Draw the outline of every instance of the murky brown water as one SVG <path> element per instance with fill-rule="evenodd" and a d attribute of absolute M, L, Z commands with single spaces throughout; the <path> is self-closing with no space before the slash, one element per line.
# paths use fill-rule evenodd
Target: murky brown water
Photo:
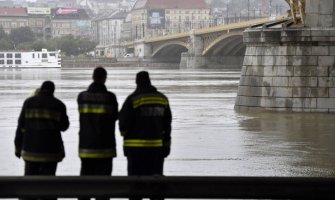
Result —
<path fill-rule="evenodd" d="M 173 113 L 172 152 L 165 165 L 165 175 L 230 176 L 335 176 L 335 114 L 291 113 L 253 113 L 245 114 L 235 112 L 233 108 L 239 80 L 239 71 L 206 70 L 154 69 L 149 69 L 153 84 L 169 97 Z M 70 129 L 63 134 L 67 156 L 58 168 L 57 175 L 78 175 L 80 163 L 77 153 L 78 139 L 78 116 L 76 100 L 77 94 L 90 84 L 92 69 L 86 70 L 35 69 L 13 70 L 7 70 L 1 69 L 0 74 L 0 175 L 23 175 L 23 161 L 17 159 L 14 155 L 14 147 L 13 143 L 17 120 L 23 101 L 45 80 L 53 80 L 56 84 L 56 96 L 65 102 L 71 122 Z M 116 93 L 120 106 L 126 97 L 135 87 L 135 75 L 141 68 L 118 68 L 109 70 L 107 85 L 109 89 Z M 126 175 L 126 161 L 122 152 L 122 139 L 117 131 L 118 156 L 114 162 L 114 175 Z"/>

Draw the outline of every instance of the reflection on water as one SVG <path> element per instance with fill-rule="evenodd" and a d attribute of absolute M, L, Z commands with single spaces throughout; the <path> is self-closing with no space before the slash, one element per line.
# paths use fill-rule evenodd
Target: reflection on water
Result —
<path fill-rule="evenodd" d="M 297 113 L 238 113 L 234 111 L 234 105 L 239 79 L 239 71 L 209 70 L 149 69 L 148 69 L 151 75 L 153 84 L 169 97 L 173 113 L 172 152 L 166 162 L 165 171 L 167 175 L 231 176 L 335 176 L 335 167 L 335 114 Z M 78 115 L 76 99 L 79 92 L 86 89 L 90 83 L 92 70 L 28 69 L 20 70 L 0 70 L 0 97 L 1 101 L 0 126 L 1 130 L 0 139 L 0 175 L 23 175 L 23 161 L 15 158 L 13 141 L 18 117 L 23 101 L 45 80 L 53 80 L 56 85 L 56 96 L 66 103 L 71 122 L 70 129 L 63 134 L 66 151 L 66 157 L 59 166 L 57 175 L 79 175 L 80 162 L 77 154 L 78 140 Z M 110 68 L 106 87 L 116 93 L 120 106 L 126 97 L 135 87 L 135 75 L 141 68 Z M 114 162 L 113 175 L 126 175 L 126 160 L 123 155 L 122 148 L 122 139 L 116 130 L 118 156 Z"/>

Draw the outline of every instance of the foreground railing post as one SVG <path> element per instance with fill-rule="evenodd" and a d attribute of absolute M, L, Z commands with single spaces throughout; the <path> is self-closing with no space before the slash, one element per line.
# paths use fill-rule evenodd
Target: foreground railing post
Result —
<path fill-rule="evenodd" d="M 283 177 L 153 177 L 61 177 L 54 177 L 33 176 L 29 177 L 0 177 L 0 198 L 20 198 L 24 197 L 55 198 L 95 197 L 104 196 L 115 198 L 144 197 L 149 198 L 153 197 L 181 199 L 201 198 L 206 199 L 335 199 L 335 178 L 305 178 Z"/>

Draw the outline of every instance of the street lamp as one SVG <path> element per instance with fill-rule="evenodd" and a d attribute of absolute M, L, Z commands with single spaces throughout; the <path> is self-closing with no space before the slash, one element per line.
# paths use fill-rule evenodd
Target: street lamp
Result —
<path fill-rule="evenodd" d="M 250 13 L 249 15 L 250 7 L 250 0 L 248 0 L 248 4 L 246 5 L 248 5 L 247 12 L 248 16 L 248 20 L 250 20 Z"/>

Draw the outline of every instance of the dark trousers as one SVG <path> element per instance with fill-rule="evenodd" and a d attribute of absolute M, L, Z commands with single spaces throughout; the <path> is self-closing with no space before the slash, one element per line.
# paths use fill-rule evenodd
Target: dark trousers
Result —
<path fill-rule="evenodd" d="M 82 158 L 81 161 L 81 168 L 80 175 L 83 176 L 90 176 L 94 175 L 99 176 L 111 176 L 113 164 L 113 160 L 112 158 L 100 159 Z M 107 200 L 110 198 L 108 197 L 97 197 L 96 200 Z M 79 200 L 88 200 L 91 198 L 79 198 Z"/>
<path fill-rule="evenodd" d="M 35 162 L 25 161 L 25 173 L 24 171 L 25 176 L 55 176 L 57 167 L 57 162 Z M 43 200 L 40 198 L 26 198 L 23 200 L 36 200 L 34 199 Z M 48 200 L 55 200 L 58 198 L 48 198 Z"/>
<path fill-rule="evenodd" d="M 147 148 L 149 149 L 145 149 L 137 151 L 136 150 L 127 152 L 128 166 L 128 176 L 142 176 L 159 175 L 163 175 L 164 158 L 161 151 L 157 149 L 151 149 Z M 133 198 L 133 197 L 129 199 L 132 200 L 141 200 L 141 198 L 136 198 L 138 197 Z M 151 198 L 151 200 L 161 200 L 164 198 Z"/>

